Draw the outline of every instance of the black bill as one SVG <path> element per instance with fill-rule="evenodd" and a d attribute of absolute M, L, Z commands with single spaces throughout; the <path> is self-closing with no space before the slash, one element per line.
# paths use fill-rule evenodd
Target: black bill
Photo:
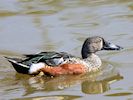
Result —
<path fill-rule="evenodd" d="M 120 50 L 124 48 L 118 45 L 116 45 L 112 43 L 110 43 L 106 41 L 105 40 L 103 46 L 102 50 Z"/>

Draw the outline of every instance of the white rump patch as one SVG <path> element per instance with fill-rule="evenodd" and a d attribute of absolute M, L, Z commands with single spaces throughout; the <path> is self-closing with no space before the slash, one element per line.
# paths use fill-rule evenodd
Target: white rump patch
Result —
<path fill-rule="evenodd" d="M 43 63 L 38 63 L 36 64 L 32 64 L 29 70 L 29 74 L 35 73 L 36 72 L 40 70 L 40 69 L 45 67 L 45 64 Z"/>

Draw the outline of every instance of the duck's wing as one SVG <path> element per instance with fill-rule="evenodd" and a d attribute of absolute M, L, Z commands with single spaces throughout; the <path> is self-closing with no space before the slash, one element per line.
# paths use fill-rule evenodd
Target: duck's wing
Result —
<path fill-rule="evenodd" d="M 57 52 L 53 52 L 55 51 L 51 52 L 53 51 L 49 52 L 41 52 L 34 54 L 27 54 L 23 55 L 26 56 L 28 58 L 32 58 L 41 56 L 45 56 L 45 59 L 48 59 L 54 57 L 52 56 L 57 56 L 58 55 L 59 57 L 59 53 Z"/>
<path fill-rule="evenodd" d="M 37 63 L 42 62 L 48 65 L 53 67 L 56 66 L 57 66 L 65 62 L 66 60 L 67 59 L 71 57 L 73 57 L 73 56 L 65 52 L 41 52 L 36 54 L 32 54 L 24 55 L 28 58 L 23 61 L 22 62 L 22 63 L 30 65 L 32 63 Z"/>

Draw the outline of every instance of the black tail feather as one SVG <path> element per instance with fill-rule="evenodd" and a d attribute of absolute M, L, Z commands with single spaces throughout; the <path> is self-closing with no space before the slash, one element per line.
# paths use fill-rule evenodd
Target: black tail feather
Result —
<path fill-rule="evenodd" d="M 17 72 L 19 73 L 28 74 L 29 70 L 29 66 L 27 66 L 18 62 L 19 60 L 20 62 L 20 59 L 14 58 L 5 57 L 12 65 Z"/>

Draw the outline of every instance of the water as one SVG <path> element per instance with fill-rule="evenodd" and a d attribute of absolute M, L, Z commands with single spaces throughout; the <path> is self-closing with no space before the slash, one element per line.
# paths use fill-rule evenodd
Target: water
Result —
<path fill-rule="evenodd" d="M 132 77 L 133 53 L 133 34 L 132 36 L 133 28 L 133 0 L 68 0 L 0 0 L 0 65 L 0 92 L 1 100 L 16 99 L 29 100 L 33 99 L 46 100 L 86 100 L 90 99 L 113 100 L 133 100 L 133 81 Z M 119 52 L 114 52 L 102 51 L 97 54 L 102 58 L 103 64 L 106 68 L 101 72 L 87 75 L 67 76 L 63 76 L 54 78 L 38 77 L 40 76 L 35 77 L 16 73 L 12 66 L 2 56 L 21 56 L 21 54 L 35 53 L 42 51 L 65 51 L 77 56 L 80 56 L 81 47 L 84 39 L 90 36 L 94 36 L 99 35 L 112 42 L 121 45 L 125 49 Z"/>

